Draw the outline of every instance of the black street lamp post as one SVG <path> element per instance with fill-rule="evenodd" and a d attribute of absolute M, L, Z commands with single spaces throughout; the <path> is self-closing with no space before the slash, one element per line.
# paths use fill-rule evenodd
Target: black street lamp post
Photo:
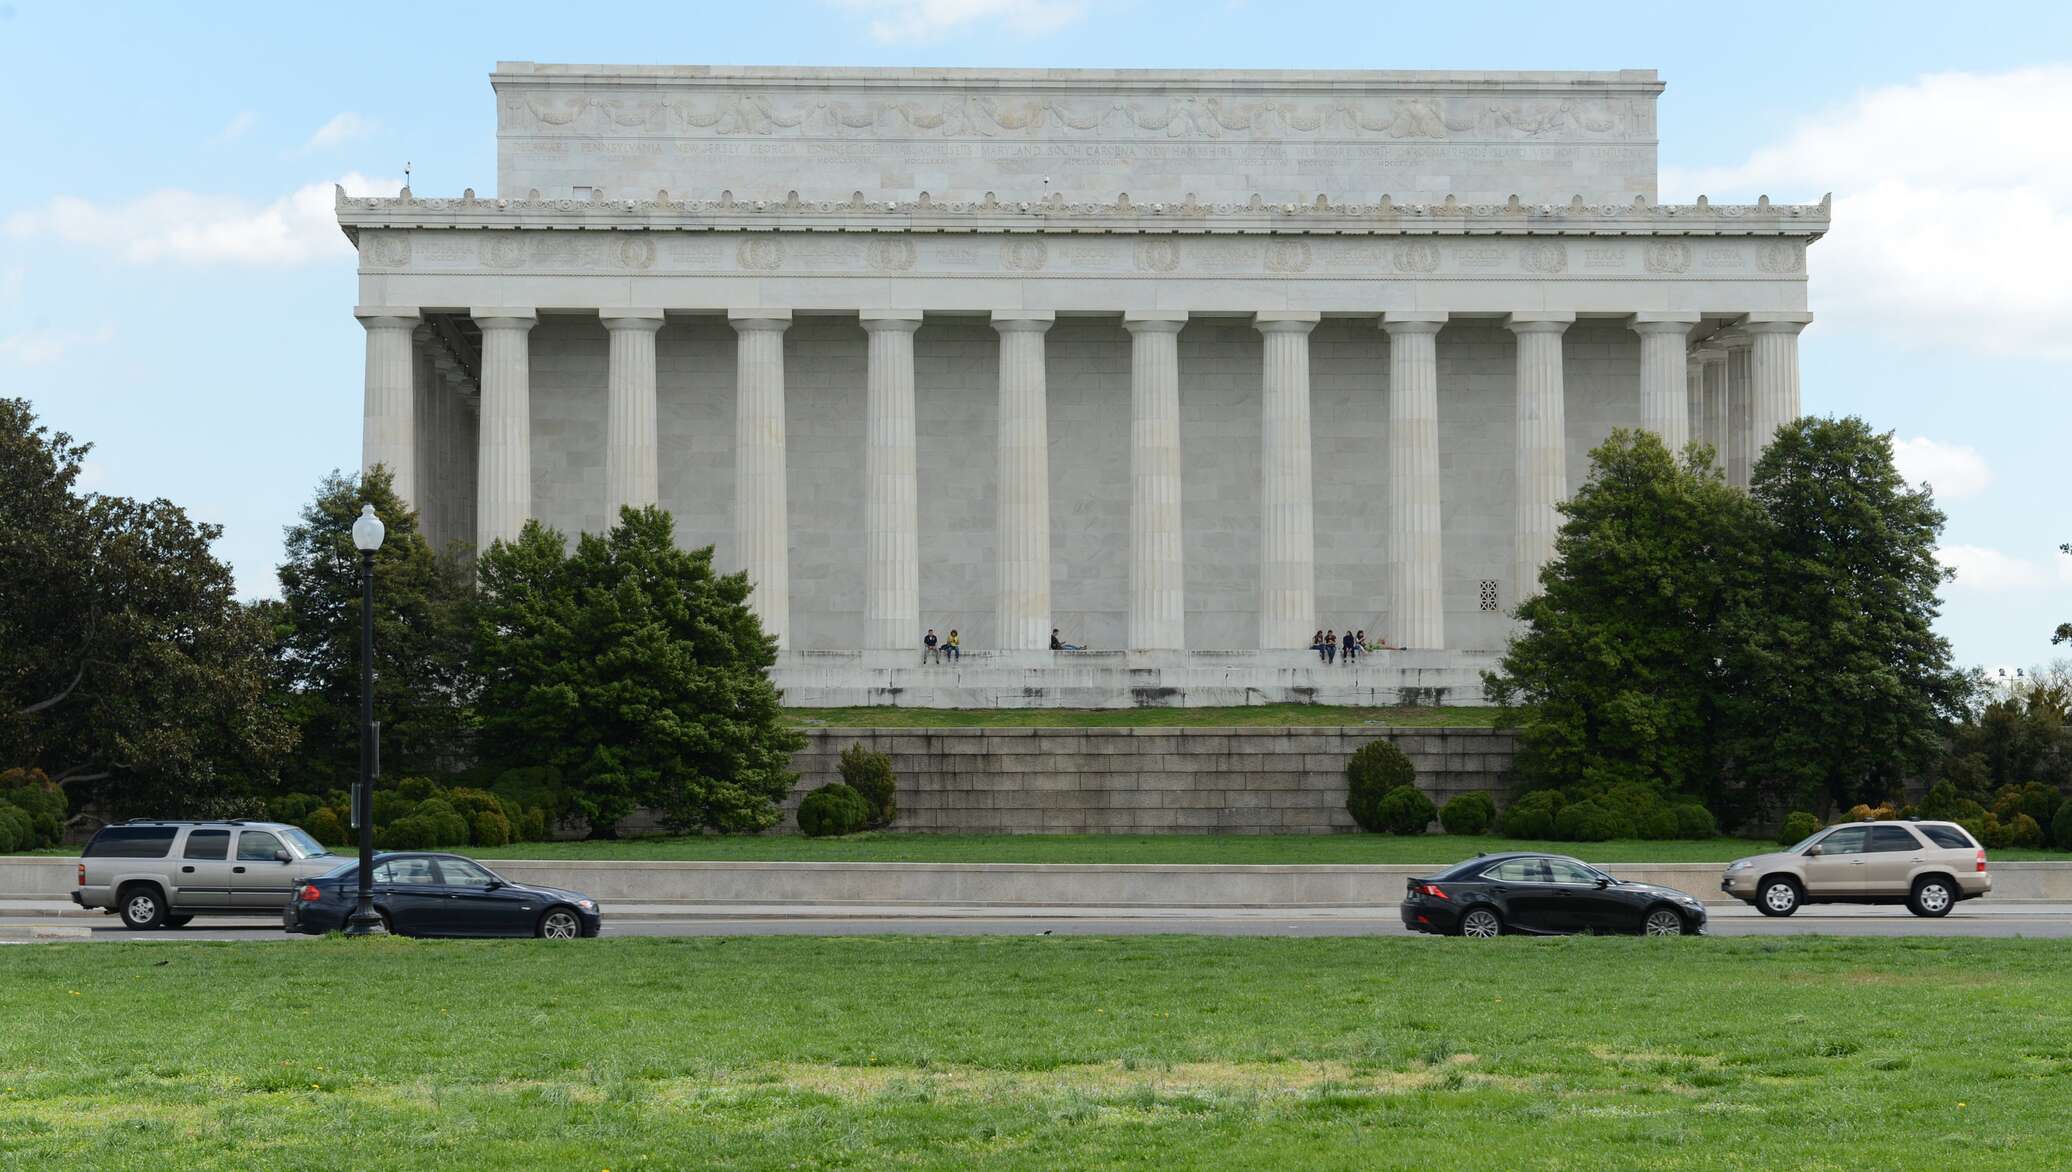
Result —
<path fill-rule="evenodd" d="M 369 503 L 352 527 L 353 542 L 360 556 L 361 612 L 361 676 L 360 777 L 354 796 L 354 812 L 357 825 L 359 860 L 356 904 L 344 931 L 347 936 L 381 935 L 386 932 L 372 902 L 373 834 L 373 790 L 376 750 L 373 699 L 373 559 L 385 536 L 385 528 Z"/>

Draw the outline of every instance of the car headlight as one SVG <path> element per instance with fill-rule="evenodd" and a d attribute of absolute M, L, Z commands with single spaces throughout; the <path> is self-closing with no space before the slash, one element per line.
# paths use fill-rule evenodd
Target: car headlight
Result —
<path fill-rule="evenodd" d="M 595 906 L 594 902 L 589 899 L 581 899 L 576 902 L 578 907 L 584 910 L 594 910 Z"/>
<path fill-rule="evenodd" d="M 1751 864 L 1749 860 L 1738 860 L 1731 863 L 1726 869 L 1727 873 L 1732 873 L 1747 870 Z"/>

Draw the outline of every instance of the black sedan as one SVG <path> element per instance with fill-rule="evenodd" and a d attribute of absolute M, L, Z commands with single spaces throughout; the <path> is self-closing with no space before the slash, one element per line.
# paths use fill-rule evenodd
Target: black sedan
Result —
<path fill-rule="evenodd" d="M 395 852 L 375 855 L 372 894 L 375 908 L 389 932 L 409 936 L 534 936 L 557 939 L 598 936 L 602 915 L 595 901 L 577 892 L 512 883 L 475 861 L 448 853 Z M 326 872 L 302 886 L 284 910 L 284 925 L 288 931 L 316 934 L 343 930 L 357 899 L 359 869 L 356 861 Z"/>
<path fill-rule="evenodd" d="M 1571 857 L 1545 854 L 1511 853 L 1478 856 L 1431 877 L 1409 879 L 1401 910 L 1404 926 L 1422 932 L 1485 938 L 1504 934 L 1637 933 L 1653 936 L 1702 933 L 1707 917 L 1701 902 L 1688 894 L 1669 888 L 1623 881 Z"/>

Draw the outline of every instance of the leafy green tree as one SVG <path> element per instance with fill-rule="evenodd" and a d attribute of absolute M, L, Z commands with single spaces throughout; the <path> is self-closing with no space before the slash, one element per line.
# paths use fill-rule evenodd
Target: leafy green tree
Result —
<path fill-rule="evenodd" d="M 530 521 L 514 542 L 498 542 L 479 559 L 481 606 L 475 632 L 475 659 L 480 675 L 480 747 L 486 763 L 499 769 L 552 766 L 595 834 L 606 835 L 639 805 L 657 808 L 675 829 L 756 830 L 775 824 L 790 784 L 789 757 L 804 741 L 782 724 L 779 694 L 763 672 L 774 662 L 775 644 L 746 604 L 751 589 L 745 574 L 715 575 L 711 547 L 686 552 L 675 545 L 670 515 L 651 507 L 623 510 L 617 525 L 606 535 L 584 534 L 571 555 L 561 534 Z"/>
<path fill-rule="evenodd" d="M 1769 807 L 1873 804 L 1898 790 L 1905 776 L 1936 761 L 1944 718 L 1955 716 L 1967 685 L 1951 665 L 1949 645 L 1931 629 L 1940 604 L 1936 591 L 1950 576 L 1933 554 L 1944 518 L 1927 490 L 1910 488 L 1894 467 L 1889 437 L 1852 418 L 1803 418 L 1781 428 L 1752 471 L 1751 499 L 1762 514 L 1761 558 L 1756 591 L 1731 619 L 1734 751 L 1741 777 Z"/>
<path fill-rule="evenodd" d="M 1634 782 L 1662 795 L 1688 790 L 1719 797 L 1721 762 L 1713 749 L 1721 731 L 1720 697 L 1727 690 L 1725 624 L 1751 588 L 1757 520 L 1748 499 L 1724 483 L 1706 448 L 1695 445 L 1678 459 L 1653 434 L 1621 429 L 1593 452 L 1590 478 L 1561 509 L 1566 517 L 1553 560 L 1543 569 L 1539 592 L 1517 608 L 1524 627 L 1485 686 L 1494 702 L 1520 708 L 1521 753 L 1516 766 L 1528 785 L 1610 787 Z"/>
<path fill-rule="evenodd" d="M 360 559 L 349 532 L 364 503 L 373 505 L 387 532 L 375 559 L 375 710 L 381 725 L 381 768 L 390 777 L 444 772 L 460 764 L 466 753 L 472 594 L 467 567 L 455 556 L 435 552 L 421 535 L 416 516 L 395 493 L 389 471 L 378 466 L 362 476 L 334 472 L 324 478 L 296 524 L 286 530 L 285 560 L 279 568 L 281 600 L 258 608 L 255 616 L 275 630 L 280 652 L 273 679 L 299 724 L 302 740 L 292 765 L 298 789 L 318 791 L 349 787 L 358 776 L 360 679 Z"/>

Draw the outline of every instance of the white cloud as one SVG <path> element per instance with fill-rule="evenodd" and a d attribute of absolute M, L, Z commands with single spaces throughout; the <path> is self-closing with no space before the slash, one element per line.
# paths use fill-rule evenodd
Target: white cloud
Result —
<path fill-rule="evenodd" d="M 1912 485 L 1927 481 L 1941 500 L 1963 499 L 1978 495 L 1991 483 L 1991 471 L 1984 458 L 1976 449 L 1961 444 L 1945 444 L 1926 437 L 1916 437 L 1911 439 L 1894 439 L 1893 446 L 1895 462 L 1901 475 Z"/>
<path fill-rule="evenodd" d="M 243 111 L 234 116 L 210 141 L 213 145 L 226 145 L 244 137 L 258 122 L 258 114 L 252 111 Z"/>
<path fill-rule="evenodd" d="M 335 116 L 314 132 L 295 154 L 306 155 L 331 148 L 351 140 L 367 136 L 376 129 L 377 123 L 349 110 Z"/>
<path fill-rule="evenodd" d="M 1087 0 L 831 0 L 838 8 L 867 17 L 869 37 L 880 43 L 924 43 L 939 40 L 983 24 L 996 24 L 1006 33 L 1029 38 L 1046 36 L 1085 18 L 1088 8 Z"/>
<path fill-rule="evenodd" d="M 0 337 L 0 360 L 23 366 L 39 366 L 52 364 L 61 360 L 69 350 L 79 345 L 101 344 L 111 341 L 114 335 L 111 327 L 105 326 L 90 332 L 70 332 L 44 329 L 27 331 Z"/>
<path fill-rule="evenodd" d="M 2011 593 L 2037 590 L 2054 586 L 2072 586 L 2072 557 L 2060 552 L 2050 553 L 2045 561 L 2037 561 L 1986 547 L 1969 545 L 1944 545 L 1936 550 L 1937 559 L 1957 572 L 1954 588 L 1981 593 Z"/>
<path fill-rule="evenodd" d="M 336 224 L 332 180 L 307 185 L 264 205 L 236 196 L 165 188 L 121 204 L 100 204 L 74 196 L 59 196 L 40 208 L 14 214 L 4 222 L 5 235 L 18 240 L 53 238 L 72 244 L 107 250 L 132 263 L 171 262 L 264 265 L 296 265 L 351 255 L 351 248 Z M 374 179 L 353 172 L 336 180 L 352 194 L 393 193 L 401 187 L 400 179 Z"/>
<path fill-rule="evenodd" d="M 1826 326 L 1879 333 L 1905 346 L 1947 346 L 2072 362 L 2072 332 L 2063 328 L 2072 302 L 2072 162 L 2064 128 L 2072 122 L 2072 64 L 1989 74 L 1928 74 L 1904 85 L 1878 89 L 1802 120 L 1789 134 L 1734 166 L 1663 171 L 1664 199 L 1752 199 L 1757 193 L 1799 202 L 1834 191 L 1833 230 L 1812 250 L 1811 301 Z"/>

